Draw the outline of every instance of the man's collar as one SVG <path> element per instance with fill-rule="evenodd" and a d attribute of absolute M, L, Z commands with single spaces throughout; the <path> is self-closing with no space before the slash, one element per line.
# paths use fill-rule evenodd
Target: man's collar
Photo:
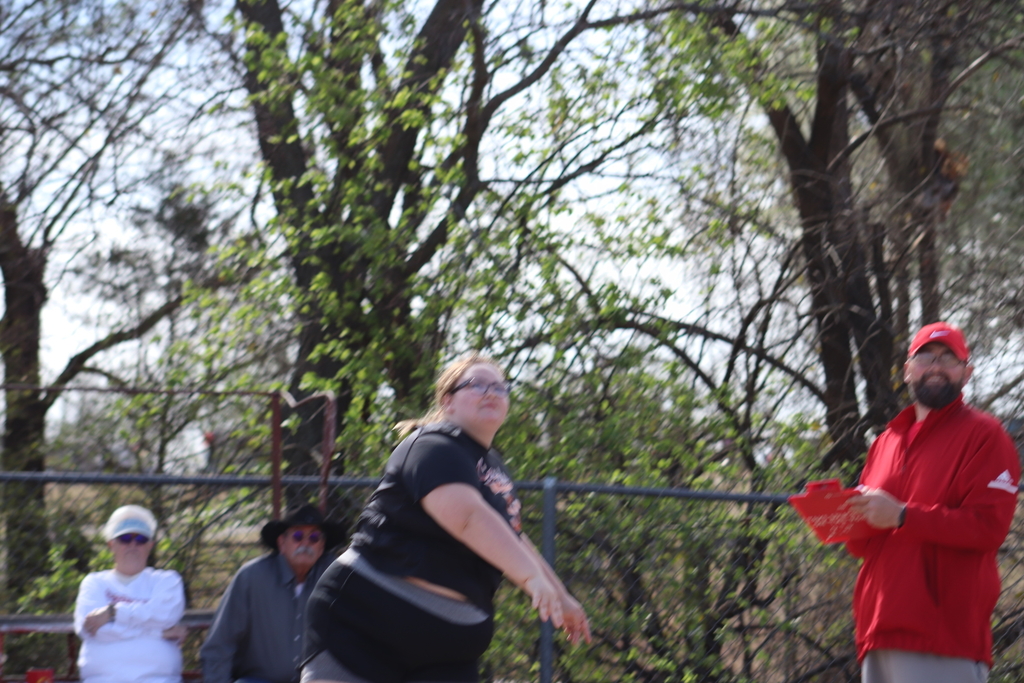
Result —
<path fill-rule="evenodd" d="M 275 564 L 278 580 L 281 585 L 292 585 L 295 580 L 295 575 L 286 557 L 280 552 L 276 552 Z"/>
<path fill-rule="evenodd" d="M 895 431 L 905 432 L 917 421 L 915 404 L 911 404 L 897 415 L 887 426 Z M 962 391 L 951 403 L 944 407 L 939 409 L 932 409 L 926 418 L 923 422 L 927 423 L 942 419 L 961 408 L 964 404 Z"/>

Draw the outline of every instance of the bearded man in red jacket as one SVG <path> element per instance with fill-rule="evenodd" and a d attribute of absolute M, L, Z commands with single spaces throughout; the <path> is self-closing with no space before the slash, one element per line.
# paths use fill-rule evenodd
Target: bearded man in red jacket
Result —
<path fill-rule="evenodd" d="M 864 559 L 853 595 L 857 651 L 864 683 L 985 683 L 992 663 L 991 617 L 1001 590 L 996 555 L 1006 536 L 1015 510 L 1020 472 L 1019 456 L 1010 437 L 994 417 L 965 405 L 961 391 L 973 372 L 965 339 L 960 329 L 942 322 L 924 326 L 913 339 L 903 373 L 915 402 L 897 416 L 871 446 L 860 481 L 861 495 L 851 499 L 850 507 L 863 513 L 868 523 L 884 532 L 846 544 L 849 552 Z"/>

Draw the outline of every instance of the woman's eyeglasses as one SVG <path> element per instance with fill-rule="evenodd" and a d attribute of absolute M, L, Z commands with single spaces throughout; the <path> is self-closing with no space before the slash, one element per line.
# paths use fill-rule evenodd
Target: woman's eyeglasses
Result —
<path fill-rule="evenodd" d="M 116 539 L 120 544 L 129 545 L 133 543 L 137 545 L 144 545 L 150 541 L 149 537 L 142 534 L 128 533 L 116 537 Z"/>
<path fill-rule="evenodd" d="M 311 531 L 307 533 L 303 530 L 296 530 L 291 533 L 291 537 L 295 542 L 300 543 L 304 540 L 308 539 L 309 543 L 314 544 L 318 543 L 321 540 L 322 536 L 321 532 L 317 531 Z"/>
<path fill-rule="evenodd" d="M 492 393 L 497 396 L 502 397 L 509 397 L 511 390 L 511 385 L 507 382 L 501 382 L 483 383 L 471 378 L 456 385 L 449 393 L 455 393 L 463 389 L 468 389 L 478 396 L 484 396 L 488 393 Z"/>

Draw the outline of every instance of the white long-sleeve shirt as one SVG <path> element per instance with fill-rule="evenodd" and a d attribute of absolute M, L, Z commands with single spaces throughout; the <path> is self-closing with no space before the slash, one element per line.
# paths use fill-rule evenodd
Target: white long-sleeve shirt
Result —
<path fill-rule="evenodd" d="M 180 575 L 176 571 L 146 568 L 126 584 L 119 580 L 113 570 L 90 573 L 80 583 L 74 616 L 75 631 L 83 641 L 78 660 L 78 666 L 84 683 L 181 683 L 182 658 L 178 643 L 162 638 L 163 630 L 177 624 L 183 615 L 185 604 L 183 585 Z M 90 612 L 111 603 L 116 605 L 116 620 L 101 626 L 93 636 L 84 631 L 84 620 Z"/>

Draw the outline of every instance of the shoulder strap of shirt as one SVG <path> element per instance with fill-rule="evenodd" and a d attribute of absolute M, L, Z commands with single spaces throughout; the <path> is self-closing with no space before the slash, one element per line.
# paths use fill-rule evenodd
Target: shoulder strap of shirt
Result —
<path fill-rule="evenodd" d="M 414 431 L 413 436 L 419 436 L 420 434 L 435 433 L 441 433 L 455 438 L 461 435 L 462 429 L 453 423 L 445 421 L 441 421 L 421 426 Z"/>
<path fill-rule="evenodd" d="M 405 461 L 413 445 L 420 436 L 431 433 L 439 433 L 444 434 L 454 439 L 458 437 L 461 433 L 461 429 L 452 423 L 444 422 L 438 422 L 425 425 L 415 428 L 395 449 L 392 454 L 392 458 L 398 458 L 391 461 L 397 463 L 399 467 L 403 467 Z"/>

